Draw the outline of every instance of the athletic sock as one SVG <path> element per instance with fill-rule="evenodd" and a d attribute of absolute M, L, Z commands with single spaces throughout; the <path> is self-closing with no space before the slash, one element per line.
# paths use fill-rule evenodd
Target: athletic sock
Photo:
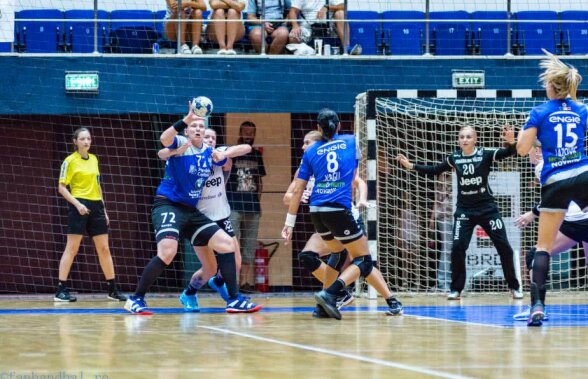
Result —
<path fill-rule="evenodd" d="M 112 293 L 116 291 L 117 290 L 116 281 L 114 278 L 113 279 L 107 280 L 108 288 L 109 293 Z"/>
<path fill-rule="evenodd" d="M 161 274 L 167 266 L 158 256 L 154 256 L 145 268 L 139 281 L 137 288 L 135 292 L 135 296 L 144 297 L 146 293 L 152 285 L 157 279 Z"/>
<path fill-rule="evenodd" d="M 326 292 L 331 295 L 336 296 L 346 287 L 345 282 L 339 278 L 331 285 L 331 286 L 326 289 Z"/>
<path fill-rule="evenodd" d="M 193 275 L 190 282 L 188 286 L 185 290 L 186 295 L 195 295 L 196 293 L 205 283 L 202 277 L 200 276 L 195 276 Z"/>
<path fill-rule="evenodd" d="M 532 281 L 536 288 L 539 300 L 543 303 L 545 302 L 546 288 L 546 282 L 549 270 L 550 256 L 547 252 L 543 251 L 536 251 L 533 261 L 532 277 Z M 538 300 L 536 299 L 532 299 L 532 300 Z"/>
<path fill-rule="evenodd" d="M 219 287 L 223 286 L 225 283 L 225 282 L 221 274 L 220 273 L 216 273 L 218 274 L 213 277 L 213 281 L 216 286 Z"/>
<path fill-rule="evenodd" d="M 231 253 L 217 254 L 217 260 L 220 272 L 226 284 L 229 298 L 235 298 L 238 294 L 238 289 L 236 267 L 235 257 L 235 253 L 233 252 Z"/>

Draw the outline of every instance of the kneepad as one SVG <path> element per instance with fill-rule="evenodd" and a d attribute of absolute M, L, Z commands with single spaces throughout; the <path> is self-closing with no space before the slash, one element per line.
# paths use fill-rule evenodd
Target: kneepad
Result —
<path fill-rule="evenodd" d="M 331 253 L 327 262 L 328 265 L 337 271 L 341 271 L 342 268 L 347 258 L 348 254 L 346 249 L 345 249 L 338 253 Z"/>
<path fill-rule="evenodd" d="M 317 253 L 310 251 L 302 251 L 298 256 L 299 260 L 303 267 L 312 272 L 316 271 L 320 266 L 322 262 L 319 258 L 319 256 Z"/>
<path fill-rule="evenodd" d="M 526 265 L 527 269 L 530 270 L 532 269 L 534 256 L 535 256 L 536 248 L 534 247 L 527 253 L 525 257 Z"/>
<path fill-rule="evenodd" d="M 366 255 L 359 257 L 355 258 L 352 262 L 352 264 L 356 265 L 360 270 L 360 275 L 364 277 L 364 278 L 370 275 L 370 274 L 373 269 L 373 264 L 372 259 L 370 255 Z"/>

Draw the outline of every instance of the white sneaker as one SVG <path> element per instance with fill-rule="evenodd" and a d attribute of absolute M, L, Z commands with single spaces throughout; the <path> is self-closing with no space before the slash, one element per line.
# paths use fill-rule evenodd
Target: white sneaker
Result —
<path fill-rule="evenodd" d="M 516 300 L 519 300 L 524 298 L 524 295 L 520 288 L 518 289 L 511 289 L 512 298 Z"/>
<path fill-rule="evenodd" d="M 225 49 L 219 49 L 217 52 L 218 55 L 225 55 L 227 54 L 227 50 Z"/>
<path fill-rule="evenodd" d="M 516 321 L 527 321 L 530 315 L 530 307 L 527 307 L 525 310 L 512 316 L 513 320 Z M 549 316 L 547 312 L 545 312 L 544 316 L 543 321 L 547 321 L 549 320 Z"/>
<path fill-rule="evenodd" d="M 197 55 L 199 55 L 203 53 L 202 49 L 197 45 L 193 45 L 192 50 L 191 48 L 191 53 Z"/>
<path fill-rule="evenodd" d="M 461 299 L 460 294 L 460 292 L 456 291 L 451 291 L 447 296 L 447 300 L 459 300 Z"/>
<path fill-rule="evenodd" d="M 187 44 L 183 44 L 180 49 L 180 53 L 183 54 L 190 54 L 192 53 L 190 48 Z"/>
<path fill-rule="evenodd" d="M 228 49 L 226 52 L 227 55 L 237 55 L 236 51 L 233 49 Z"/>

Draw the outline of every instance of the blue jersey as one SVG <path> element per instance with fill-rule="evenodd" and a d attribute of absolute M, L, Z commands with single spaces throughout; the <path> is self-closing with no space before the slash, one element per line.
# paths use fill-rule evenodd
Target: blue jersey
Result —
<path fill-rule="evenodd" d="M 355 137 L 351 135 L 335 135 L 330 142 L 319 141 L 309 147 L 304 153 L 299 170 L 298 178 L 308 181 L 314 175 L 315 181 L 310 200 L 310 206 L 337 205 L 350 210 L 352 206 L 352 185 L 358 160 Z"/>
<path fill-rule="evenodd" d="M 194 207 L 196 207 L 208 178 L 211 174 L 213 169 L 213 165 L 218 165 L 222 166 L 226 160 L 217 163 L 213 162 L 212 155 L 213 149 L 204 143 L 201 148 L 189 147 L 183 154 L 170 157 L 166 164 L 164 177 L 156 192 L 156 195 L 165 197 L 171 201 Z M 172 145 L 167 147 L 174 150 L 187 142 L 187 138 L 183 136 L 176 136 Z"/>
<path fill-rule="evenodd" d="M 551 100 L 532 109 L 523 129 L 537 128 L 537 138 L 541 142 L 544 164 L 541 174 L 541 184 L 544 185 L 576 176 L 588 169 L 588 161 L 585 151 L 585 138 L 587 122 L 587 110 L 585 105 L 569 99 L 556 99 Z"/>

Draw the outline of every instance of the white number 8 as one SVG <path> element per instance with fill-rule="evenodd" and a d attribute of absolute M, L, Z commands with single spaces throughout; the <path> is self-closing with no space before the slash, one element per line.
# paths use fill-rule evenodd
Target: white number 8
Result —
<path fill-rule="evenodd" d="M 336 152 L 332 151 L 328 153 L 326 157 L 327 161 L 327 168 L 328 172 L 336 172 L 338 169 L 338 164 Z"/>

